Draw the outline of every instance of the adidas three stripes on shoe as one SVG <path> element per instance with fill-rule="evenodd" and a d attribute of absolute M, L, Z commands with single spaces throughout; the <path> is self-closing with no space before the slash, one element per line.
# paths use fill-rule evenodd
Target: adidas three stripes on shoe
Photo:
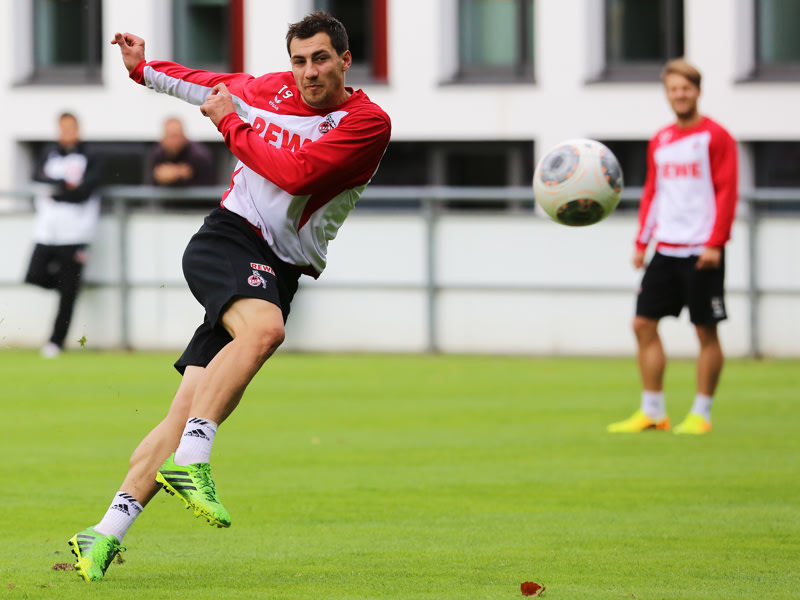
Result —
<path fill-rule="evenodd" d="M 74 535 L 68 542 L 72 552 L 78 558 L 74 569 L 87 581 L 101 581 L 108 567 L 118 553 L 125 550 L 115 536 L 111 535 L 105 536 L 95 531 L 92 526 Z"/>
<path fill-rule="evenodd" d="M 196 516 L 205 518 L 212 525 L 219 527 L 229 527 L 231 523 L 229 514 L 219 500 L 211 474 L 209 463 L 195 463 L 184 466 L 174 463 L 174 453 L 165 462 L 159 470 L 156 476 L 156 481 L 161 484 L 166 492 L 182 500 L 188 509 L 192 509 Z"/>

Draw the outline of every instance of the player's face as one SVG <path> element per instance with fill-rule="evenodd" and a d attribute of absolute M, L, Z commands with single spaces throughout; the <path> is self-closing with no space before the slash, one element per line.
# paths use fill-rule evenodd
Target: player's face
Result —
<path fill-rule="evenodd" d="M 346 51 L 340 56 L 331 45 L 328 34 L 322 32 L 306 39 L 293 38 L 290 45 L 290 58 L 295 81 L 303 100 L 311 107 L 321 109 L 332 108 L 343 102 L 347 97 L 345 86 L 345 72 L 349 69 L 352 60 L 350 50 Z"/>
<path fill-rule="evenodd" d="M 698 99 L 700 95 L 700 89 L 688 79 L 682 75 L 675 73 L 669 73 L 664 80 L 665 90 L 667 98 L 676 116 L 681 120 L 688 120 L 696 116 L 698 109 Z"/>
<path fill-rule="evenodd" d="M 73 148 L 78 144 L 80 137 L 79 125 L 75 119 L 71 117 L 62 117 L 59 121 L 59 143 L 66 148 Z"/>

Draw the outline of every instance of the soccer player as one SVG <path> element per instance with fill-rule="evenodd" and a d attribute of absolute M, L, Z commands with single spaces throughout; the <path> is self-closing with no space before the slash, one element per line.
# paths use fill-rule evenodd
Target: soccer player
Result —
<path fill-rule="evenodd" d="M 649 143 L 647 174 L 639 209 L 639 226 L 632 262 L 637 269 L 645 266 L 645 252 L 649 241 L 655 240 L 655 252 L 642 278 L 633 325 L 638 347 L 638 363 L 643 387 L 640 408 L 629 419 L 608 425 L 609 432 L 638 432 L 646 430 L 669 430 L 663 385 L 666 357 L 658 331 L 659 320 L 666 316 L 678 316 L 686 305 L 699 342 L 694 402 L 687 416 L 673 431 L 679 434 L 703 434 L 711 431 L 711 408 L 724 361 L 716 324 L 727 318 L 724 299 L 725 245 L 729 239 L 738 199 L 737 143 L 721 125 L 698 112 L 698 101 L 701 91 L 701 73 L 684 59 L 674 59 L 665 64 L 662 75 L 666 97 L 676 117 L 676 122 L 658 131 Z"/>
<path fill-rule="evenodd" d="M 102 520 L 68 540 L 77 558 L 76 570 L 88 581 L 101 580 L 130 526 L 161 487 L 214 526 L 229 527 L 232 519 L 218 497 L 210 469 L 210 451 L 218 427 L 235 410 L 250 380 L 284 340 L 284 325 L 301 273 L 317 278 L 326 266 L 326 249 L 375 172 L 390 140 L 390 118 L 360 90 L 345 87 L 345 75 L 352 62 L 346 30 L 340 22 L 324 12 L 315 12 L 288 28 L 286 39 L 292 71 L 259 76 L 196 71 L 171 62 L 145 61 L 143 39 L 129 33 L 117 33 L 111 43 L 119 45 L 124 63 L 133 81 L 195 104 L 216 126 L 239 161 L 220 203 L 189 242 L 182 260 L 185 276 L 192 292 L 205 309 L 205 319 L 174 366 L 184 375 L 166 417 L 144 438 L 131 457 L 129 471 Z"/>
<path fill-rule="evenodd" d="M 100 199 L 96 191 L 102 179 L 102 164 L 98 155 L 91 152 L 81 140 L 79 121 L 74 114 L 65 111 L 58 119 L 59 137 L 57 142 L 46 146 L 38 159 L 33 179 L 46 185 L 47 193 L 37 195 L 35 199 L 34 237 L 35 245 L 24 281 L 46 289 L 55 289 L 59 295 L 59 303 L 51 335 L 48 342 L 40 349 L 44 358 L 56 358 L 63 349 L 81 284 L 83 269 L 88 259 L 88 248 L 95 235 L 100 211 Z"/>

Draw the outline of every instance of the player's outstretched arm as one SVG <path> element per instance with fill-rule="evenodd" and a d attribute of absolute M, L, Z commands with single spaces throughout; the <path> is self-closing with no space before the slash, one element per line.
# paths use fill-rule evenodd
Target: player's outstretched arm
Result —
<path fill-rule="evenodd" d="M 213 87 L 210 95 L 200 107 L 201 112 L 204 116 L 209 117 L 216 127 L 223 118 L 226 114 L 236 113 L 236 108 L 231 95 L 227 87 L 224 83 L 219 83 Z"/>
<path fill-rule="evenodd" d="M 145 42 L 143 38 L 129 33 L 121 33 L 117 32 L 110 44 L 117 44 L 120 48 L 123 62 L 129 73 L 142 61 L 145 60 Z"/>

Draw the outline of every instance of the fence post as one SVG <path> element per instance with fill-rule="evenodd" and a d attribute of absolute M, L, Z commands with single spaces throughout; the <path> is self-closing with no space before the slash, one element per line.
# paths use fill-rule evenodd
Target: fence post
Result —
<path fill-rule="evenodd" d="M 437 331 L 438 326 L 437 319 L 437 306 L 436 257 L 435 247 L 436 243 L 436 204 L 435 199 L 427 195 L 421 198 L 426 234 L 425 290 L 427 309 L 427 352 L 434 353 L 439 351 Z"/>
<path fill-rule="evenodd" d="M 128 350 L 132 349 L 130 338 L 130 299 L 131 285 L 128 271 L 129 263 L 128 258 L 129 224 L 129 210 L 127 198 L 114 194 L 111 198 L 118 229 L 118 250 L 119 254 L 118 275 L 118 283 L 120 298 L 120 346 L 124 349 Z"/>
<path fill-rule="evenodd" d="M 748 288 L 747 292 L 749 311 L 749 355 L 755 358 L 761 358 L 759 325 L 760 292 L 757 274 L 758 246 L 758 226 L 759 218 L 757 197 L 747 197 L 748 255 Z"/>

